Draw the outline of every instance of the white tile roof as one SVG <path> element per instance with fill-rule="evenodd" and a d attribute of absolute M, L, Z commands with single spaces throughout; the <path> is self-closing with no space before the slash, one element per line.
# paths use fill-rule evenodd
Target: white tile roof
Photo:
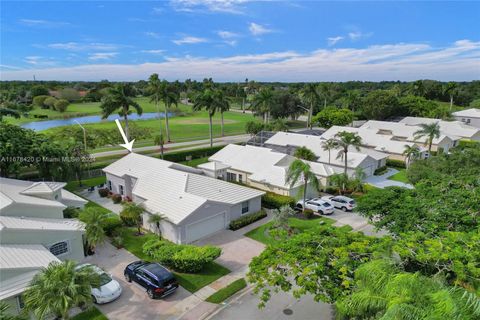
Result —
<path fill-rule="evenodd" d="M 46 193 L 49 194 L 62 188 L 67 185 L 65 184 L 67 183 L 53 182 L 36 182 L 21 192 L 23 194 L 42 194 Z"/>
<path fill-rule="evenodd" d="M 392 136 L 383 135 L 377 134 L 377 129 L 360 128 L 333 126 L 323 133 L 321 137 L 324 139 L 329 139 L 334 138 L 337 133 L 343 131 L 351 132 L 356 133 L 362 138 L 362 145 L 370 147 L 369 148 L 361 148 L 361 152 L 364 152 L 375 158 L 376 160 L 380 160 L 378 157 L 371 153 L 372 152 L 379 151 L 384 156 L 383 152 L 395 154 L 403 154 L 406 145 L 412 146 L 417 144 L 416 143 L 405 141 L 400 141 L 392 140 Z M 425 150 L 421 145 L 417 145 L 421 150 Z M 369 149 L 372 148 L 375 150 Z"/>
<path fill-rule="evenodd" d="M 85 204 L 89 202 L 83 198 L 76 195 L 75 194 L 64 189 L 61 190 L 62 201 L 67 202 L 76 202 Z"/>
<path fill-rule="evenodd" d="M 460 117 L 467 117 L 476 118 L 480 118 L 480 109 L 474 108 L 470 108 L 472 109 L 467 109 L 455 112 L 452 113 L 452 115 Z"/>
<path fill-rule="evenodd" d="M 48 266 L 49 263 L 53 261 L 61 261 L 54 256 L 51 252 L 42 245 L 32 244 L 24 245 L 11 244 L 7 245 L 3 244 L 0 247 L 0 270 L 27 269 L 39 269 Z"/>
<path fill-rule="evenodd" d="M 0 216 L 0 231 L 3 231 L 7 229 L 24 230 L 66 230 L 68 231 L 83 230 L 83 224 L 75 219 L 48 219 L 42 218 L 22 217 L 4 216 Z"/>
<path fill-rule="evenodd" d="M 453 136 L 457 136 L 472 139 L 474 136 L 480 139 L 480 129 L 466 124 L 460 121 L 447 121 L 436 119 L 431 118 L 411 117 L 406 117 L 399 122 L 411 126 L 417 126 L 423 123 L 428 124 L 435 123 L 435 122 L 439 123 L 440 128 L 440 132 L 445 135 Z"/>
<path fill-rule="evenodd" d="M 0 301 L 11 297 L 14 297 L 20 294 L 27 288 L 28 288 L 31 281 L 37 273 L 39 271 L 37 270 L 33 271 L 29 271 L 21 274 L 15 277 L 7 279 L 2 281 L 0 288 Z"/>
<path fill-rule="evenodd" d="M 59 201 L 50 200 L 39 197 L 32 195 L 34 194 L 27 191 L 33 189 L 35 190 L 39 188 L 44 191 L 50 188 L 47 184 L 39 184 L 34 182 L 28 181 L 5 178 L 0 178 L 0 191 L 3 195 L 1 197 L 3 200 L 5 197 L 9 198 L 12 203 L 8 202 L 4 203 L 0 203 L 0 210 L 4 208 L 9 204 L 15 203 L 30 204 L 38 206 L 44 206 L 60 208 L 66 208 L 66 206 Z"/>
<path fill-rule="evenodd" d="M 400 138 L 404 138 L 408 141 L 413 142 L 424 143 L 426 138 L 415 139 L 415 133 L 422 128 L 417 125 L 409 125 L 404 123 L 396 122 L 378 121 L 374 120 L 370 120 L 360 127 L 362 129 L 367 129 L 376 130 L 376 134 L 381 135 L 388 137 L 394 136 Z M 455 140 L 459 140 L 461 138 L 458 136 L 447 134 L 441 131 L 440 137 L 433 140 L 434 145 L 441 143 L 445 139 Z M 433 119 L 437 121 L 439 120 Z"/>
<path fill-rule="evenodd" d="M 321 136 L 317 136 L 300 134 L 283 132 L 278 132 L 264 143 L 269 144 L 283 146 L 301 146 L 306 147 L 313 151 L 318 158 L 315 162 L 319 162 L 336 166 L 344 167 L 344 161 L 336 156 L 341 149 L 331 150 L 329 163 L 329 152 L 322 149 L 322 144 L 323 140 Z M 366 160 L 369 155 L 358 151 L 354 148 L 349 151 L 348 158 L 348 167 L 354 169 L 358 167 L 362 162 Z M 383 156 L 387 158 L 387 155 Z"/>
<path fill-rule="evenodd" d="M 182 166 L 171 162 L 133 153 L 126 156 L 103 169 L 106 172 L 120 177 L 127 175 L 138 178 L 131 193 L 145 199 L 144 206 L 148 212 L 165 214 L 171 222 L 178 224 L 196 210 L 209 201 L 215 201 L 230 204 L 236 204 L 262 195 L 264 192 L 230 183 L 194 173 L 198 169 Z"/>
<path fill-rule="evenodd" d="M 229 168 L 230 166 L 217 162 L 216 162 L 212 161 L 214 162 L 209 162 L 197 165 L 197 168 L 213 171 L 221 170 Z"/>

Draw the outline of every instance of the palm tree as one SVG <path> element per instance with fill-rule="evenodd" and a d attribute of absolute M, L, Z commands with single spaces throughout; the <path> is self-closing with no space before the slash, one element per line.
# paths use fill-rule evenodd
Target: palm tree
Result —
<path fill-rule="evenodd" d="M 317 89 L 317 84 L 313 83 L 307 83 L 303 88 L 300 93 L 302 99 L 304 103 L 310 106 L 308 113 L 307 125 L 311 130 L 312 126 L 312 125 L 311 121 L 313 113 L 314 106 L 318 105 L 318 104 L 320 100 L 320 96 Z"/>
<path fill-rule="evenodd" d="M 425 137 L 426 139 L 425 144 L 428 145 L 428 149 L 429 155 L 431 152 L 432 144 L 434 139 L 440 137 L 440 126 L 438 122 L 434 122 L 436 123 L 425 124 L 421 124 L 419 125 L 421 129 L 417 130 L 414 134 L 414 137 L 416 140 Z"/>
<path fill-rule="evenodd" d="M 315 161 L 317 157 L 316 157 L 315 153 L 306 147 L 300 147 L 295 150 L 294 156 L 297 158 L 308 161 Z"/>
<path fill-rule="evenodd" d="M 156 108 L 159 118 L 159 137 L 160 135 L 159 141 L 162 141 L 161 148 L 161 156 L 163 160 L 163 143 L 164 141 L 163 137 L 162 122 L 160 114 L 159 102 L 163 100 L 165 91 L 164 88 L 164 84 L 160 80 L 158 74 L 154 73 L 149 78 L 147 89 L 147 91 L 150 95 L 150 101 L 155 103 Z M 165 113 L 165 117 L 168 117 L 167 113 Z"/>
<path fill-rule="evenodd" d="M 359 104 L 360 96 L 360 92 L 357 90 L 349 90 L 346 95 L 344 99 L 347 105 L 347 108 L 351 110 L 353 112 L 355 112 L 355 107 Z"/>
<path fill-rule="evenodd" d="M 213 128 L 212 119 L 215 113 L 218 106 L 218 95 L 213 88 L 208 88 L 196 96 L 193 108 L 193 110 L 198 111 L 204 109 L 208 112 L 209 116 L 209 125 L 210 147 L 214 146 L 213 145 Z"/>
<path fill-rule="evenodd" d="M 324 151 L 328 151 L 329 156 L 328 161 L 329 165 L 331 162 L 331 150 L 335 150 L 339 146 L 337 140 L 330 138 L 332 139 L 328 139 L 322 142 L 322 148 Z"/>
<path fill-rule="evenodd" d="M 85 223 L 85 232 L 86 240 L 88 244 L 91 251 L 95 253 L 95 248 L 97 244 L 102 243 L 106 237 L 104 227 L 107 216 L 104 212 L 92 207 L 93 208 L 88 208 L 82 211 L 79 216 L 79 220 Z"/>
<path fill-rule="evenodd" d="M 176 85 L 174 84 L 170 84 L 165 80 L 162 81 L 162 86 L 164 91 L 163 95 L 163 99 L 165 108 L 165 124 L 166 130 L 167 142 L 171 141 L 170 137 L 169 124 L 169 112 L 171 106 L 174 105 L 177 107 L 180 100 L 180 94 Z"/>
<path fill-rule="evenodd" d="M 405 145 L 405 148 L 402 154 L 403 155 L 406 157 L 406 161 L 407 167 L 409 167 L 411 162 L 414 160 L 419 158 L 420 154 L 420 150 L 418 146 L 416 145 Z"/>
<path fill-rule="evenodd" d="M 352 191 L 363 192 L 364 190 L 364 185 L 363 181 L 365 180 L 366 176 L 365 171 L 364 173 L 363 168 L 359 167 L 358 166 L 355 170 L 353 179 L 350 180 L 351 188 L 354 190 Z"/>
<path fill-rule="evenodd" d="M 411 90 L 412 94 L 417 96 L 424 97 L 426 92 L 426 90 L 424 84 L 422 80 L 417 80 L 411 84 Z"/>
<path fill-rule="evenodd" d="M 162 160 L 164 157 L 164 137 L 161 133 L 160 135 L 156 135 L 154 138 L 154 144 L 160 146 L 160 150 L 161 158 Z"/>
<path fill-rule="evenodd" d="M 161 234 L 160 223 L 163 221 L 168 221 L 168 218 L 164 215 L 160 213 L 155 213 L 157 214 L 150 214 L 149 217 L 148 222 L 152 224 L 155 224 L 156 226 L 159 237 L 161 238 Z"/>
<path fill-rule="evenodd" d="M 12 305 L 9 304 L 3 300 L 0 300 L 0 319 L 3 320 L 26 320 L 26 318 L 19 316 L 21 315 L 16 315 L 10 314 L 9 309 L 11 309 Z"/>
<path fill-rule="evenodd" d="M 38 319 L 46 319 L 52 317 L 59 319 L 69 319 L 69 312 L 73 307 L 90 305 L 92 302 L 91 289 L 100 287 L 100 276 L 90 267 L 76 269 L 76 262 L 67 260 L 63 262 L 52 262 L 45 268 L 40 271 L 32 280 L 23 295 L 26 314 L 31 313 Z"/>
<path fill-rule="evenodd" d="M 328 100 L 330 99 L 331 93 L 330 87 L 328 83 L 321 83 L 318 87 L 319 95 L 323 98 L 324 102 L 324 108 L 326 108 Z"/>
<path fill-rule="evenodd" d="M 254 97 L 251 106 L 251 108 L 257 112 L 263 114 L 264 122 L 264 123 L 268 123 L 269 121 L 269 114 L 272 108 L 272 106 L 274 98 L 274 94 L 273 90 L 269 87 L 263 87 Z"/>
<path fill-rule="evenodd" d="M 296 159 L 290 165 L 287 171 L 286 178 L 286 182 L 290 184 L 291 188 L 300 181 L 303 181 L 304 185 L 303 186 L 303 203 L 305 204 L 307 192 L 307 188 L 309 184 L 316 190 L 320 190 L 320 183 L 316 176 L 311 169 L 310 165 L 302 160 Z M 306 212 L 305 211 L 305 205 L 302 206 L 302 213 Z"/>
<path fill-rule="evenodd" d="M 120 216 L 128 220 L 133 221 L 136 223 L 137 227 L 137 234 L 139 235 L 141 234 L 142 216 L 144 209 L 142 206 L 133 202 L 125 202 L 123 205 L 123 209 L 120 213 Z"/>
<path fill-rule="evenodd" d="M 452 110 L 453 104 L 453 99 L 456 92 L 457 84 L 458 83 L 452 82 L 448 82 L 444 88 L 444 94 L 448 94 L 450 98 L 450 110 Z"/>
<path fill-rule="evenodd" d="M 280 209 L 273 210 L 273 219 L 272 217 L 273 225 L 274 227 L 284 229 L 288 229 L 288 219 L 294 215 L 295 211 L 288 205 L 285 205 L 279 208 Z"/>
<path fill-rule="evenodd" d="M 344 175 L 348 180 L 348 175 L 347 171 L 348 165 L 348 153 L 350 147 L 354 147 L 357 151 L 360 150 L 360 146 L 362 142 L 361 137 L 357 134 L 352 132 L 342 131 L 336 134 L 335 137 L 337 139 L 338 147 L 340 147 L 340 151 L 338 153 L 337 158 L 343 158 L 344 162 Z M 346 183 L 344 183 L 342 188 L 344 192 L 346 189 Z"/>
<path fill-rule="evenodd" d="M 217 109 L 220 113 L 221 117 L 221 136 L 224 137 L 224 112 L 229 110 L 230 108 L 230 103 L 225 93 L 221 90 L 217 90 L 216 93 L 216 99 Z"/>
<path fill-rule="evenodd" d="M 127 84 L 118 84 L 109 89 L 106 95 L 102 100 L 100 107 L 102 110 L 102 118 L 105 119 L 112 114 L 118 110 L 119 115 L 124 117 L 125 125 L 125 132 L 127 139 L 130 139 L 129 132 L 128 120 L 128 116 L 131 112 L 130 107 L 133 107 L 136 111 L 138 115 L 142 115 L 143 111 L 141 107 L 137 102 L 133 100 L 134 94 L 133 88 Z"/>
<path fill-rule="evenodd" d="M 458 286 L 449 286 L 440 279 L 425 276 L 418 273 L 405 272 L 391 261 L 387 260 L 374 260 L 360 266 L 355 273 L 355 285 L 352 294 L 338 300 L 336 304 L 338 319 L 467 319 L 480 319 L 480 299 L 476 294 Z"/>

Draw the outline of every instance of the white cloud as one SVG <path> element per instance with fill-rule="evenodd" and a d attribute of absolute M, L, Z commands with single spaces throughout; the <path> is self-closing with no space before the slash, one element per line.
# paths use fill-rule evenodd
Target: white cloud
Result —
<path fill-rule="evenodd" d="M 40 56 L 27 56 L 24 58 L 24 62 L 35 67 L 45 67 L 54 66 L 56 63 L 53 59 Z"/>
<path fill-rule="evenodd" d="M 95 53 L 89 54 L 89 55 L 88 59 L 93 61 L 102 60 L 109 60 L 113 58 L 119 54 L 116 52 L 103 52 L 101 53 Z"/>
<path fill-rule="evenodd" d="M 249 31 L 250 31 L 252 35 L 257 36 L 273 32 L 273 30 L 269 29 L 266 27 L 253 22 L 249 24 Z"/>
<path fill-rule="evenodd" d="M 327 38 L 328 46 L 333 46 L 340 41 L 344 39 L 344 37 L 342 36 L 337 36 L 335 37 L 331 37 Z"/>
<path fill-rule="evenodd" d="M 173 40 L 171 41 L 177 45 L 190 44 L 204 43 L 208 41 L 207 39 L 198 37 L 188 36 L 186 36 L 180 39 Z"/>
<path fill-rule="evenodd" d="M 20 24 L 32 27 L 44 27 L 48 28 L 53 27 L 59 27 L 69 25 L 71 24 L 67 22 L 55 21 L 36 19 L 21 19 L 19 20 L 18 20 Z"/>
<path fill-rule="evenodd" d="M 158 49 L 154 49 L 152 50 L 141 50 L 140 52 L 144 53 L 153 54 L 161 54 L 165 52 L 165 50 Z"/>
<path fill-rule="evenodd" d="M 353 41 L 359 40 L 359 39 L 363 38 L 367 38 L 371 36 L 372 36 L 373 33 L 363 33 L 359 31 L 348 32 L 348 37 Z"/>
<path fill-rule="evenodd" d="M 218 31 L 217 32 L 218 36 L 222 38 L 223 39 L 229 39 L 239 37 L 239 34 L 233 32 L 222 30 Z"/>
<path fill-rule="evenodd" d="M 120 46 L 116 44 L 100 43 L 86 43 L 70 42 L 66 42 L 64 43 L 56 43 L 48 44 L 47 47 L 49 48 L 56 49 L 60 49 L 70 51 L 86 51 L 90 50 L 101 51 L 108 51 L 115 50 L 120 47 Z"/>
<path fill-rule="evenodd" d="M 164 9 L 160 7 L 155 7 L 152 9 L 152 13 L 155 14 L 160 14 L 164 12 Z"/>
<path fill-rule="evenodd" d="M 152 38 L 158 39 L 160 38 L 160 34 L 155 32 L 145 32 L 145 35 Z"/>
<path fill-rule="evenodd" d="M 244 14 L 244 9 L 242 5 L 252 0 L 171 0 L 170 3 L 174 10 L 184 12 L 219 12 L 237 14 Z"/>
<path fill-rule="evenodd" d="M 211 77 L 217 81 L 240 81 L 246 78 L 263 81 L 339 81 L 360 80 L 367 81 L 433 79 L 447 81 L 452 80 L 465 81 L 478 79 L 480 43 L 468 40 L 460 40 L 446 47 L 439 48 L 423 43 L 404 43 L 368 46 L 364 48 L 322 49 L 306 53 L 290 51 L 235 56 L 218 58 L 184 57 L 168 58 L 159 63 L 127 64 L 96 64 L 67 67 L 54 67 L 42 68 L 39 64 L 30 69 L 22 70 L 6 70 L 1 73 L 2 80 L 24 80 L 31 79 L 32 72 L 41 80 L 97 80 L 106 79 L 118 81 L 147 79 L 150 74 L 161 70 L 165 78 L 170 80 L 190 78 L 200 80 L 206 77 Z M 34 57 L 32 61 L 40 60 Z"/>

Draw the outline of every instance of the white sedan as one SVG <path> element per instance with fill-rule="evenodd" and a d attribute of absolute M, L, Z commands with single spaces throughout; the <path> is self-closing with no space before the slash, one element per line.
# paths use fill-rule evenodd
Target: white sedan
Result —
<path fill-rule="evenodd" d="M 321 199 L 330 203 L 331 205 L 344 211 L 351 211 L 356 207 L 356 203 L 354 199 L 344 196 L 325 196 L 321 198 Z"/>
<path fill-rule="evenodd" d="M 91 267 L 100 277 L 100 288 L 92 288 L 92 294 L 93 302 L 97 304 L 104 304 L 112 301 L 118 298 L 122 294 L 122 289 L 119 283 L 103 270 L 97 266 L 86 263 L 88 264 L 83 264 L 76 267 L 77 270 L 87 267 Z"/>
<path fill-rule="evenodd" d="M 317 199 L 306 200 L 305 207 L 305 208 L 310 209 L 316 213 L 318 213 L 322 215 L 330 215 L 334 212 L 334 208 L 333 207 L 329 202 L 316 198 Z M 303 208 L 303 200 L 299 200 L 296 205 L 296 208 L 300 210 Z"/>

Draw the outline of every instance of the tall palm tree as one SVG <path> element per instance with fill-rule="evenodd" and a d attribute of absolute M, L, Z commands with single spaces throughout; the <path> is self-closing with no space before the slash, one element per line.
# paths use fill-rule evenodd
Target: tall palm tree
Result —
<path fill-rule="evenodd" d="M 402 154 L 403 155 L 406 157 L 406 161 L 407 167 L 409 167 L 412 161 L 419 158 L 420 154 L 420 150 L 418 146 L 416 145 L 411 145 L 413 146 L 408 145 L 404 145 L 405 148 Z"/>
<path fill-rule="evenodd" d="M 311 161 L 315 161 L 317 157 L 316 157 L 315 153 L 306 147 L 303 147 L 303 146 L 296 149 L 294 155 L 297 158 L 304 160 Z"/>
<path fill-rule="evenodd" d="M 38 319 L 46 319 L 52 317 L 59 319 L 69 319 L 69 312 L 73 307 L 89 305 L 92 303 L 91 289 L 100 287 L 100 276 L 90 267 L 76 269 L 76 263 L 73 261 L 65 261 L 63 262 L 52 262 L 45 268 L 35 275 L 29 286 L 23 295 L 25 306 L 25 312 L 33 314 Z"/>
<path fill-rule="evenodd" d="M 313 83 L 307 83 L 302 89 L 300 92 L 301 97 L 304 103 L 309 106 L 308 116 L 307 121 L 307 127 L 312 128 L 312 124 L 311 121 L 313 114 L 313 110 L 315 106 L 319 104 L 320 100 L 320 96 L 317 89 L 317 84 Z"/>
<path fill-rule="evenodd" d="M 345 97 L 345 101 L 347 105 L 347 108 L 351 110 L 352 112 L 356 112 L 355 111 L 356 106 L 358 106 L 360 98 L 360 92 L 357 90 L 349 90 L 346 95 Z"/>
<path fill-rule="evenodd" d="M 198 111 L 204 109 L 208 112 L 209 116 L 209 125 L 210 147 L 214 146 L 213 145 L 213 128 L 212 119 L 217 109 L 218 105 L 217 98 L 218 100 L 218 93 L 217 95 L 214 88 L 208 88 L 199 94 L 198 94 L 194 101 L 193 110 Z"/>
<path fill-rule="evenodd" d="M 331 150 L 335 150 L 339 146 L 337 140 L 336 140 L 332 138 L 330 139 L 324 140 L 322 143 L 322 148 L 324 151 L 328 151 L 329 159 L 328 157 L 328 162 L 330 165 L 331 161 Z"/>
<path fill-rule="evenodd" d="M 171 142 L 171 140 L 169 128 L 169 118 L 170 108 L 173 104 L 177 107 L 180 100 L 180 93 L 176 84 L 169 84 L 166 80 L 162 80 L 162 85 L 164 89 L 163 98 L 165 109 L 165 124 L 166 130 L 167 142 Z"/>
<path fill-rule="evenodd" d="M 226 95 L 222 90 L 217 90 L 216 93 L 216 99 L 217 109 L 220 113 L 221 117 L 221 136 L 224 137 L 224 112 L 228 111 L 230 108 L 230 103 L 227 96 Z"/>
<path fill-rule="evenodd" d="M 251 106 L 252 109 L 257 112 L 263 114 L 264 122 L 264 123 L 268 123 L 269 121 L 269 114 L 272 108 L 272 106 L 274 99 L 274 94 L 273 90 L 269 87 L 263 87 L 254 97 Z"/>
<path fill-rule="evenodd" d="M 150 96 L 150 101 L 155 103 L 156 108 L 159 118 L 159 134 L 160 138 L 159 139 L 162 143 L 160 146 L 162 160 L 163 158 L 163 140 L 164 141 L 163 137 L 162 122 L 160 114 L 160 109 L 159 104 L 164 98 L 165 91 L 164 88 L 164 84 L 160 80 L 158 74 L 154 73 L 149 78 L 148 82 L 147 91 Z M 165 113 L 165 117 L 168 117 L 167 113 Z"/>
<path fill-rule="evenodd" d="M 425 124 L 421 124 L 419 125 L 421 129 L 417 130 L 414 134 L 414 138 L 417 139 L 426 138 L 425 143 L 427 146 L 428 144 L 428 149 L 429 155 L 431 152 L 432 144 L 434 139 L 440 137 L 440 126 L 438 122 L 433 122 L 435 123 Z"/>
<path fill-rule="evenodd" d="M 126 84 L 118 84 L 111 88 L 110 88 L 105 96 L 102 100 L 100 107 L 102 110 L 102 118 L 105 119 L 112 114 L 117 111 L 119 115 L 123 117 L 125 122 L 125 132 L 127 139 L 130 139 L 129 132 L 128 120 L 128 116 L 131 112 L 130 107 L 132 107 L 136 110 L 137 114 L 142 115 L 143 111 L 141 107 L 133 98 L 135 95 L 133 89 L 130 85 Z"/>
<path fill-rule="evenodd" d="M 424 97 L 426 93 L 426 88 L 425 90 L 424 82 L 421 80 L 417 80 L 411 84 L 411 88 L 410 90 L 412 93 L 413 94 L 417 96 Z"/>
<path fill-rule="evenodd" d="M 86 240 L 88 244 L 91 251 L 95 252 L 96 245 L 102 243 L 106 237 L 104 227 L 106 221 L 107 215 L 103 212 L 97 209 L 92 207 L 93 208 L 88 208 L 82 211 L 79 216 L 79 220 L 85 223 L 85 232 Z"/>
<path fill-rule="evenodd" d="M 336 133 L 335 137 L 339 148 L 341 148 L 336 158 L 343 158 L 344 162 L 344 174 L 347 175 L 348 161 L 348 153 L 350 147 L 354 147 L 359 152 L 362 141 L 361 138 L 358 134 L 352 132 L 343 131 Z"/>
<path fill-rule="evenodd" d="M 330 87 L 328 83 L 320 83 L 318 87 L 319 95 L 323 98 L 324 102 L 324 108 L 326 108 L 329 98 L 330 100 L 331 92 Z"/>
<path fill-rule="evenodd" d="M 160 151 L 161 159 L 165 158 L 164 157 L 164 143 L 165 145 L 164 137 L 161 133 L 160 135 L 156 135 L 154 138 L 154 144 L 159 146 L 160 147 Z"/>
<path fill-rule="evenodd" d="M 460 287 L 446 285 L 441 279 L 424 276 L 419 273 L 410 273 L 404 271 L 389 260 L 374 260 L 360 266 L 355 273 L 355 285 L 352 294 L 338 300 L 336 304 L 338 319 L 453 319 L 460 319 L 471 320 L 480 318 L 480 299 L 474 292 L 470 292 Z"/>
<path fill-rule="evenodd" d="M 164 215 L 160 213 L 155 213 L 157 214 L 150 214 L 149 217 L 148 222 L 152 224 L 155 224 L 159 237 L 161 238 L 161 234 L 160 223 L 163 221 L 168 221 L 168 218 Z"/>
<path fill-rule="evenodd" d="M 309 184 L 316 190 L 320 190 L 320 183 L 316 176 L 311 169 L 309 164 L 299 159 L 295 159 L 290 165 L 287 171 L 286 177 L 286 181 L 292 187 L 300 181 L 303 181 L 304 184 L 302 188 L 303 190 L 303 204 L 306 200 L 307 190 Z M 302 206 L 302 213 L 306 212 L 305 211 L 305 205 Z"/>
<path fill-rule="evenodd" d="M 123 204 L 123 208 L 121 212 L 120 211 L 120 216 L 128 220 L 133 221 L 136 223 L 137 229 L 137 234 L 141 235 L 142 216 L 144 209 L 142 206 L 133 202 L 126 202 Z"/>
<path fill-rule="evenodd" d="M 450 98 L 450 110 L 452 110 L 453 104 L 453 99 L 456 92 L 457 84 L 456 82 L 448 82 L 445 86 L 443 92 L 444 90 L 444 94 L 448 94 Z"/>

